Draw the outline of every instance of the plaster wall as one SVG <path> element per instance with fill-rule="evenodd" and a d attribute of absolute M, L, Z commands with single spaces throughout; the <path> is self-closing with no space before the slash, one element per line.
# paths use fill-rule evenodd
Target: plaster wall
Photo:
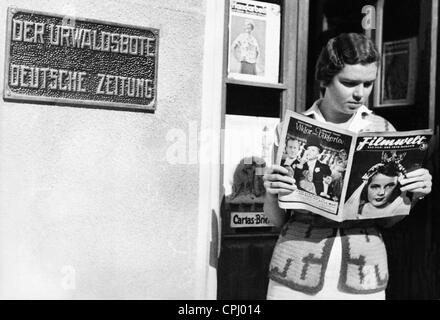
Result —
<path fill-rule="evenodd" d="M 82 0 L 77 1 L 57 0 L 17 1 L 7 0 L 0 3 L 0 14 L 5 18 L 9 6 L 52 13 L 160 29 L 156 113 L 146 113 L 10 102 L 0 99 L 0 298 L 77 299 L 192 299 L 196 297 L 196 260 L 197 234 L 200 229 L 198 218 L 199 184 L 199 166 L 193 155 L 197 150 L 197 131 L 200 124 L 201 111 L 205 10 L 205 0 L 147 0 L 112 1 Z M 5 60 L 6 23 L 0 23 L 0 61 Z M 184 152 L 176 159 L 173 152 L 178 144 Z M 0 74 L 5 75 L 4 63 L 0 63 Z M 2 75 L 0 83 L 2 89 L 4 79 Z"/>

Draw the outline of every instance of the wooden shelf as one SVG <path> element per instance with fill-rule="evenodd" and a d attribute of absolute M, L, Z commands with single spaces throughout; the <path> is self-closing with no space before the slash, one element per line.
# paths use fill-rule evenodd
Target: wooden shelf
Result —
<path fill-rule="evenodd" d="M 272 88 L 273 89 L 284 90 L 288 89 L 286 85 L 281 83 L 274 83 L 258 82 L 242 80 L 227 78 L 226 81 L 227 84 L 231 84 L 247 86 L 256 87 Z"/>
<path fill-rule="evenodd" d="M 246 233 L 228 234 L 224 234 L 223 237 L 224 240 L 234 239 L 238 239 L 257 238 L 270 238 L 277 239 L 279 235 L 280 231 L 278 230 L 276 231 L 270 232 L 258 233 L 258 231 L 255 231 L 255 233 Z"/>

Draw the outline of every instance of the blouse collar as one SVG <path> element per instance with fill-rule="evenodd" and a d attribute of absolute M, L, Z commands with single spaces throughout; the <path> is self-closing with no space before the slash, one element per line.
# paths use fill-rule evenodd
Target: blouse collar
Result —
<path fill-rule="evenodd" d="M 365 119 L 367 114 L 368 115 L 373 112 L 364 105 L 360 105 L 362 106 L 358 109 L 353 118 L 350 118 L 349 122 L 350 122 L 347 129 L 351 131 L 358 132 L 362 129 L 369 125 L 371 123 Z M 302 114 L 309 116 L 319 121 L 327 123 L 319 108 L 319 106 L 323 99 L 318 99 L 320 100 L 315 101 L 311 107 Z"/>

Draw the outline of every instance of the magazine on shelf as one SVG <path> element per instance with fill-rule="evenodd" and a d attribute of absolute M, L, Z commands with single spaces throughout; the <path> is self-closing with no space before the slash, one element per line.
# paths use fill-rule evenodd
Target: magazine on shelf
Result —
<path fill-rule="evenodd" d="M 245 0 L 231 0 L 229 10 L 229 43 L 228 66 L 228 77 L 232 79 L 259 82 L 278 83 L 279 73 L 280 33 L 281 13 L 280 6 L 276 4 L 257 1 Z"/>
<path fill-rule="evenodd" d="M 432 136 L 432 129 L 400 132 L 371 132 L 355 133 L 341 129 L 333 125 L 323 123 L 291 111 L 287 111 L 280 137 L 280 145 L 275 163 L 288 169 L 290 176 L 294 177 L 297 189 L 290 194 L 279 196 L 278 201 L 280 207 L 286 209 L 304 209 L 336 221 L 380 218 L 409 214 L 412 194 L 408 192 L 400 192 L 399 179 L 417 168 L 421 168 L 427 152 L 429 142 Z"/>

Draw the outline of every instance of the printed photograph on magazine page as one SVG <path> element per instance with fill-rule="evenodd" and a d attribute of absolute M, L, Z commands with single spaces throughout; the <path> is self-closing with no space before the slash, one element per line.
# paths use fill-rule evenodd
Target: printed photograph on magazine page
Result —
<path fill-rule="evenodd" d="M 314 125 L 308 121 L 290 117 L 287 132 L 284 140 L 280 145 L 283 151 L 279 164 L 287 169 L 296 182 L 297 190 L 287 195 L 279 197 L 280 208 L 305 209 L 319 214 L 330 215 L 337 215 L 339 205 L 343 188 L 352 136 L 339 133 L 323 127 Z"/>
<path fill-rule="evenodd" d="M 354 214 L 346 219 L 367 219 L 409 214 L 411 208 L 412 194 L 407 192 L 401 192 L 399 181 L 409 172 L 422 167 L 430 136 L 421 132 L 395 133 L 396 136 L 379 136 L 359 137 L 357 140 L 347 191 L 346 201 L 344 205 L 344 212 Z"/>

